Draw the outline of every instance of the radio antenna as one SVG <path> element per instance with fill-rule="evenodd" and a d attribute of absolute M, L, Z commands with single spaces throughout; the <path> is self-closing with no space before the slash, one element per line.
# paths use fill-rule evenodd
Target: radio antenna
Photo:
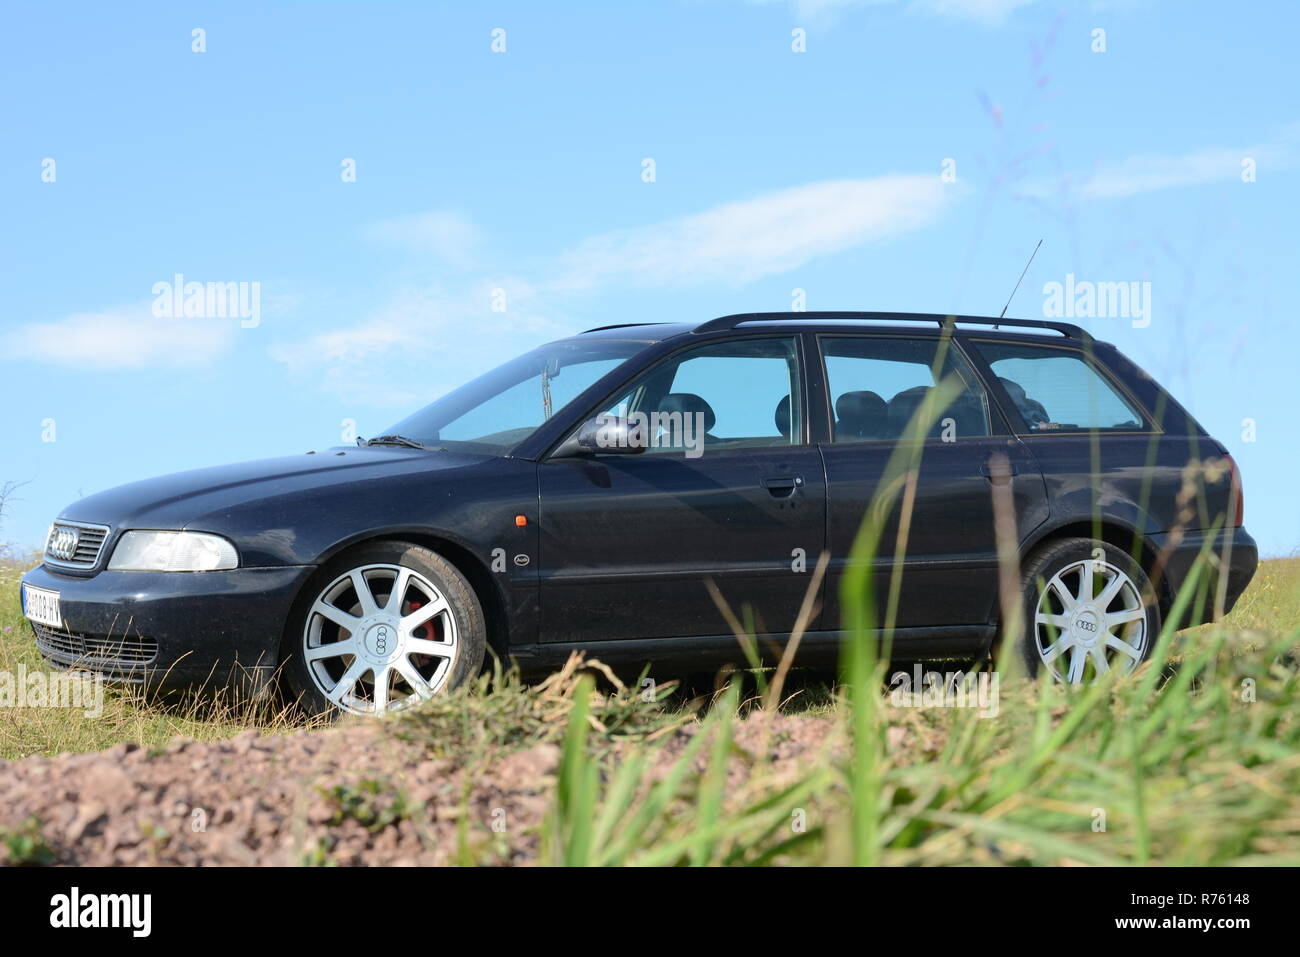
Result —
<path fill-rule="evenodd" d="M 1043 241 L 1041 237 L 1029 259 L 1003 309 L 998 318 L 1000 319 L 1004 318 L 1006 312 L 1028 269 Z M 997 328 L 996 324 L 993 328 Z"/>

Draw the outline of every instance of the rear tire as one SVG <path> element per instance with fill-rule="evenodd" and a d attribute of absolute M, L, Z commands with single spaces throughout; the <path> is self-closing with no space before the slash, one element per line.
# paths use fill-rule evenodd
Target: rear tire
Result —
<path fill-rule="evenodd" d="M 459 685 L 481 669 L 487 645 L 485 620 L 479 601 L 465 577 L 446 559 L 423 546 L 402 542 L 374 542 L 351 549 L 322 567 L 301 594 L 282 640 L 281 663 L 289 693 L 311 715 L 336 715 L 342 712 L 378 716 L 401 710 Z"/>
<path fill-rule="evenodd" d="M 1114 669 L 1130 672 L 1149 656 L 1161 626 L 1161 612 L 1147 574 L 1131 556 L 1110 543 L 1084 538 L 1067 538 L 1049 543 L 1034 553 L 1026 564 L 1022 581 L 1022 605 L 1025 625 L 1021 651 L 1031 678 L 1044 671 L 1059 682 L 1081 686 Z"/>

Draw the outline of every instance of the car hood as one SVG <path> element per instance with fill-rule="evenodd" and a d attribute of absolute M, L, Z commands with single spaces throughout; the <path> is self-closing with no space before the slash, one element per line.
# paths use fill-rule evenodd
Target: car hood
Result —
<path fill-rule="evenodd" d="M 483 462 L 487 456 L 386 446 L 334 448 L 315 452 L 184 471 L 123 485 L 83 498 L 62 512 L 60 518 L 121 528 L 179 529 L 188 527 L 219 528 L 223 523 L 214 519 L 243 504 L 266 501 L 338 485 L 364 483 L 410 473 L 443 472 L 469 467 Z"/>

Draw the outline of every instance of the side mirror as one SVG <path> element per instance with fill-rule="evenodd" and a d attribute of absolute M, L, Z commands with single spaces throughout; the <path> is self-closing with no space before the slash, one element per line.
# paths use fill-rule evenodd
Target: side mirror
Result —
<path fill-rule="evenodd" d="M 584 422 L 573 435 L 558 447 L 552 457 L 559 458 L 580 455 L 609 454 L 639 454 L 645 452 L 648 446 L 644 425 L 617 416 L 602 414 Z"/>

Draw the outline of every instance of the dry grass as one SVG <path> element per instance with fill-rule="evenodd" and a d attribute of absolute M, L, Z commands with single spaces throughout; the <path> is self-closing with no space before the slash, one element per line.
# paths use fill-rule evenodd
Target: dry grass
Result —
<path fill-rule="evenodd" d="M 563 758 L 548 785 L 551 809 L 535 827 L 536 860 L 558 863 L 841 864 L 865 859 L 885 864 L 1183 864 L 1300 863 L 1300 664 L 1296 652 L 1300 614 L 1300 558 L 1266 562 L 1233 613 L 1220 625 L 1181 633 L 1135 675 L 1079 691 L 1004 677 L 997 718 L 983 719 L 974 709 L 898 707 L 886 692 L 869 701 L 871 749 L 853 751 L 852 708 L 841 687 L 791 673 L 779 710 L 764 678 L 755 679 L 756 695 L 744 700 L 739 687 L 693 699 L 663 686 L 647 700 L 598 671 L 600 694 L 576 661 L 548 682 L 530 687 L 499 673 L 392 722 L 392 732 L 463 768 L 487 767 L 527 750 L 562 744 Z M 158 750 L 177 735 L 211 742 L 232 737 L 251 726 L 278 733 L 303 727 L 286 715 L 195 698 L 168 707 L 110 691 L 103 716 L 92 721 L 69 709 L 0 709 L 0 756 L 98 750 L 123 741 Z M 0 669 L 41 668 L 16 600 L 20 565 L 1 567 Z M 463 863 L 497 862 L 472 850 L 492 843 L 465 821 Z M 30 844 L 26 832 L 5 839 Z"/>
<path fill-rule="evenodd" d="M 147 749 L 158 749 L 177 736 L 203 741 L 230 739 L 250 727 L 273 733 L 302 729 L 307 724 L 287 708 L 236 700 L 227 695 L 185 696 L 171 703 L 147 699 L 136 689 L 106 689 L 102 714 L 91 716 L 77 708 L 0 707 L 0 759 L 18 759 L 36 755 L 50 756 L 63 753 L 97 751 L 122 743 L 132 743 Z M 36 562 L 6 561 L 0 563 L 0 671 L 18 675 L 21 666 L 28 673 L 49 671 L 36 651 L 31 630 L 21 615 L 18 583 L 24 570 Z"/>

